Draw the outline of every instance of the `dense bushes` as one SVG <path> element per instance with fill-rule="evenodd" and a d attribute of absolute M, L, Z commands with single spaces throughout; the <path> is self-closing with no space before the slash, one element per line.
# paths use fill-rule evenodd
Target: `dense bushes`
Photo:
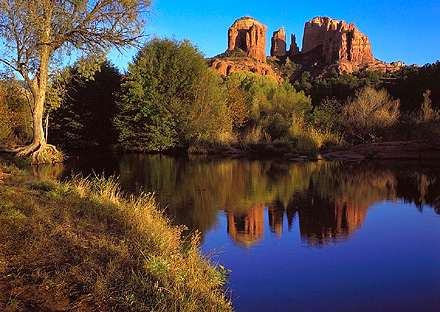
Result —
<path fill-rule="evenodd" d="M 297 92 L 292 85 L 286 82 L 282 83 L 278 83 L 273 77 L 267 76 L 263 76 L 249 72 L 240 71 L 233 73 L 227 77 L 227 81 L 235 81 L 239 83 L 240 87 L 245 93 L 248 99 L 247 104 L 247 108 L 249 111 L 249 116 L 248 127 L 253 127 L 253 132 L 256 129 L 261 129 L 268 140 L 275 140 L 290 135 L 289 132 L 293 123 L 302 122 L 307 114 L 312 108 L 310 98 L 305 96 L 304 92 Z"/>
<path fill-rule="evenodd" d="M 50 141 L 60 146 L 69 151 L 74 150 L 92 148 L 97 148 L 104 149 L 116 143 L 117 135 L 113 125 L 113 118 L 116 111 L 116 104 L 118 93 L 120 90 L 121 76 L 118 70 L 110 63 L 106 61 L 100 64 L 100 68 L 91 79 L 80 75 L 78 66 L 69 69 L 69 76 L 72 77 L 64 87 L 66 93 L 63 98 L 62 105 L 51 114 L 50 135 Z"/>
<path fill-rule="evenodd" d="M 153 38 L 140 50 L 123 77 L 110 63 L 103 63 L 93 80 L 88 77 L 79 78 L 80 68 L 67 69 L 75 79 L 71 79 L 65 89 L 63 104 L 58 108 L 46 102 L 47 107 L 58 109 L 51 113 L 50 135 L 51 141 L 68 149 L 102 148 L 118 144 L 123 150 L 148 151 L 162 151 L 178 147 L 197 153 L 227 149 L 231 147 L 248 148 L 265 145 L 270 149 L 276 145 L 284 145 L 291 152 L 316 153 L 320 148 L 342 145 L 346 139 L 350 143 L 385 140 L 433 138 L 437 137 L 439 80 L 440 69 L 439 62 L 419 68 L 415 67 L 405 68 L 395 74 L 366 71 L 338 74 L 334 69 L 327 78 L 313 78 L 309 72 L 303 72 L 297 81 L 280 83 L 273 78 L 244 71 L 236 71 L 222 79 L 216 71 L 207 67 L 202 53 L 187 40 L 183 41 Z M 4 82 L 0 87 L 0 142 L 26 141 L 31 135 L 30 113 L 32 105 L 26 101 L 26 91 L 16 83 Z M 398 98 L 404 115 L 399 117 Z M 55 101 L 59 94 L 55 92 Z"/>
<path fill-rule="evenodd" d="M 354 141 L 357 139 L 365 142 L 371 139 L 374 140 L 377 135 L 378 131 L 389 128 L 396 123 L 400 113 L 399 109 L 400 105 L 400 101 L 391 99 L 388 93 L 384 90 L 380 90 L 378 91 L 371 87 L 366 87 L 356 92 L 356 96 L 352 99 L 348 99 L 343 109 L 343 124 L 348 135 L 352 136 Z"/>
<path fill-rule="evenodd" d="M 31 107 L 26 96 L 26 90 L 18 82 L 6 80 L 0 82 L 0 144 L 25 144 L 32 136 L 32 130 L 31 123 L 32 125 Z"/>
<path fill-rule="evenodd" d="M 431 91 L 430 97 L 433 109 L 440 109 L 440 60 L 432 64 L 427 64 L 422 67 L 405 67 L 395 74 L 393 79 L 384 81 L 382 85 L 394 98 L 399 98 L 401 101 L 401 111 L 407 113 L 411 113 L 419 109 L 421 103 L 424 99 L 423 95 L 427 89 Z"/>
<path fill-rule="evenodd" d="M 162 40 L 155 38 L 145 45 L 139 52 L 135 58 L 133 64 L 130 64 L 126 82 L 122 86 L 122 95 L 118 113 L 115 119 L 115 123 L 119 131 L 119 142 L 125 149 L 138 150 L 159 151 L 178 146 L 186 146 L 201 142 L 215 143 L 222 141 L 223 137 L 231 136 L 233 126 L 239 126 L 243 121 L 245 114 L 243 105 L 235 102 L 234 98 L 228 97 L 226 90 L 234 87 L 225 85 L 217 73 L 208 68 L 201 53 L 186 40 L 181 42 L 167 39 Z M 239 103 L 241 98 L 237 96 Z"/>

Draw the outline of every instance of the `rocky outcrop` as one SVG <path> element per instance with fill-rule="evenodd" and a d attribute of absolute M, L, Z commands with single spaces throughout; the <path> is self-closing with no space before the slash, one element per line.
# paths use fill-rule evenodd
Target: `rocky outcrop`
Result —
<path fill-rule="evenodd" d="M 271 44 L 271 56 L 275 57 L 282 58 L 287 56 L 292 57 L 300 53 L 299 49 L 296 43 L 296 38 L 294 34 L 291 34 L 291 42 L 289 51 L 286 50 L 286 34 L 283 26 L 282 28 L 277 31 L 274 32 L 272 37 Z"/>
<path fill-rule="evenodd" d="M 304 30 L 303 45 L 302 52 L 307 53 L 322 45 L 322 60 L 329 64 L 340 60 L 358 64 L 363 64 L 376 61 L 372 54 L 371 47 L 368 37 L 360 32 L 353 24 L 348 24 L 343 21 L 334 20 L 328 17 L 316 17 L 310 21 L 306 22 Z"/>
<path fill-rule="evenodd" d="M 335 68 L 340 73 L 346 72 L 350 73 L 354 71 L 363 70 L 369 70 L 373 71 L 378 70 L 384 72 L 393 72 L 401 69 L 401 64 L 391 64 L 385 63 L 374 58 L 368 37 L 359 31 L 354 24 L 332 19 L 328 17 L 316 17 L 305 23 L 302 49 L 301 53 L 293 60 L 302 64 L 316 64 L 321 66 L 321 74 L 317 76 L 325 76 L 325 72 L 329 72 L 331 68 Z M 333 66 L 328 69 L 328 65 Z"/>
<path fill-rule="evenodd" d="M 212 58 L 207 60 L 207 64 L 212 68 L 216 69 L 220 74 L 220 75 L 224 77 L 235 71 L 249 71 L 257 74 L 264 75 L 273 76 L 276 80 L 281 82 L 283 79 L 277 74 L 274 71 L 267 63 L 258 62 L 251 58 L 247 57 L 230 57 L 228 58 Z"/>
<path fill-rule="evenodd" d="M 273 35 L 271 41 L 271 56 L 279 57 L 283 57 L 286 56 L 286 35 L 283 27 L 277 31 L 273 32 Z"/>
<path fill-rule="evenodd" d="M 245 52 L 248 56 L 252 57 L 262 62 L 266 62 L 266 33 L 267 27 L 256 20 L 248 16 L 246 16 L 236 20 L 233 24 L 228 31 L 228 51 L 234 50 L 238 48 Z"/>
<path fill-rule="evenodd" d="M 295 35 L 291 35 L 290 49 L 287 51 L 286 33 L 283 27 L 273 33 L 271 40 L 271 60 L 281 66 L 291 61 L 302 66 L 303 70 L 309 71 L 313 77 L 325 77 L 333 74 L 335 69 L 340 75 L 345 72 L 349 73 L 360 70 L 366 70 L 388 72 L 394 72 L 406 65 L 402 63 L 388 64 L 374 58 L 368 37 L 359 31 L 355 25 L 325 17 L 316 17 L 305 23 L 302 52 L 298 48 Z M 216 69 L 224 76 L 234 71 L 245 70 L 264 75 L 270 75 L 281 81 L 280 75 L 288 76 L 292 73 L 282 73 L 278 67 L 277 74 L 266 62 L 266 31 L 267 27 L 251 17 L 246 16 L 236 20 L 228 30 L 228 49 L 222 54 L 207 61 L 210 66 Z"/>
<path fill-rule="evenodd" d="M 341 60 L 359 64 L 365 63 L 374 62 L 375 60 L 371 51 L 371 44 L 367 37 L 358 30 L 354 24 L 348 24 L 343 21 L 334 20 L 328 17 L 316 17 L 305 24 L 304 28 L 303 47 L 302 52 L 306 53 L 322 45 L 322 60 L 329 64 Z"/>

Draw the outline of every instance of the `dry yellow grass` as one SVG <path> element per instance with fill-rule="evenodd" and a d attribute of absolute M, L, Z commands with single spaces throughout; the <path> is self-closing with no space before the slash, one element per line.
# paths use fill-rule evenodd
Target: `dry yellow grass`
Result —
<path fill-rule="evenodd" d="M 47 180 L 30 184 L 0 185 L 0 311 L 59 311 L 63 310 L 78 311 L 231 311 L 232 307 L 222 288 L 226 281 L 224 273 L 218 266 L 200 254 L 197 235 L 185 241 L 181 236 L 182 227 L 172 226 L 159 210 L 151 194 L 125 197 L 121 194 L 117 179 L 97 177 L 88 179 L 76 177 L 66 184 Z"/>

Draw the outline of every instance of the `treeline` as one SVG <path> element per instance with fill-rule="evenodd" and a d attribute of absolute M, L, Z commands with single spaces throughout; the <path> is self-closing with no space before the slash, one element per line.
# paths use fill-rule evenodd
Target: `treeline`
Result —
<path fill-rule="evenodd" d="M 418 110 L 424 100 L 423 94 L 428 90 L 432 91 L 430 97 L 433 108 L 440 109 L 440 60 L 432 64 L 427 64 L 422 67 L 412 66 L 403 68 L 397 72 L 393 73 L 385 73 L 378 71 L 360 71 L 349 74 L 347 73 L 339 74 L 333 69 L 329 78 L 313 78 L 310 72 L 304 71 L 299 75 L 299 78 L 293 78 L 291 82 L 297 90 L 301 90 L 311 96 L 314 106 L 318 105 L 327 98 L 334 99 L 342 103 L 349 97 L 353 97 L 358 89 L 367 86 L 371 86 L 377 89 L 385 89 L 393 98 L 401 100 L 401 111 L 405 113 L 412 113 Z M 301 71 L 301 67 L 297 66 L 296 72 Z M 294 77 L 299 74 L 292 75 Z"/>
<path fill-rule="evenodd" d="M 139 51 L 123 76 L 109 61 L 103 62 L 93 78 L 81 76 L 81 65 L 66 68 L 61 76 L 51 81 L 49 95 L 46 101 L 46 135 L 49 141 L 68 151 L 79 149 L 118 147 L 124 150 L 139 151 L 163 151 L 172 149 L 187 150 L 192 153 L 217 152 L 236 148 L 268 153 L 315 154 L 321 149 L 348 144 L 386 140 L 423 139 L 438 139 L 440 135 L 437 125 L 439 117 L 440 97 L 440 62 L 422 67 L 408 67 L 394 74 L 366 71 L 340 75 L 335 72 L 328 78 L 314 79 L 307 71 L 294 81 L 277 82 L 274 78 L 246 72 L 234 72 L 224 79 L 206 65 L 203 54 L 187 40 L 183 41 L 153 38 Z M 27 143 L 31 137 L 31 104 L 26 90 L 17 81 L 2 81 L 0 85 L 0 143 Z"/>

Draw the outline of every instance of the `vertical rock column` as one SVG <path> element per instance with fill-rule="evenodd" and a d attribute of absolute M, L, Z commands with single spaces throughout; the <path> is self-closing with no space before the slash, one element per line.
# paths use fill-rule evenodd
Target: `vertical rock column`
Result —
<path fill-rule="evenodd" d="M 277 31 L 273 32 L 273 35 L 271 41 L 271 56 L 282 57 L 286 56 L 286 35 L 283 27 Z"/>
<path fill-rule="evenodd" d="M 262 62 L 266 62 L 266 33 L 267 27 L 256 20 L 248 16 L 245 16 L 235 21 L 228 31 L 228 50 L 233 50 L 237 48 L 241 49 L 249 56 L 253 57 L 258 60 Z"/>

